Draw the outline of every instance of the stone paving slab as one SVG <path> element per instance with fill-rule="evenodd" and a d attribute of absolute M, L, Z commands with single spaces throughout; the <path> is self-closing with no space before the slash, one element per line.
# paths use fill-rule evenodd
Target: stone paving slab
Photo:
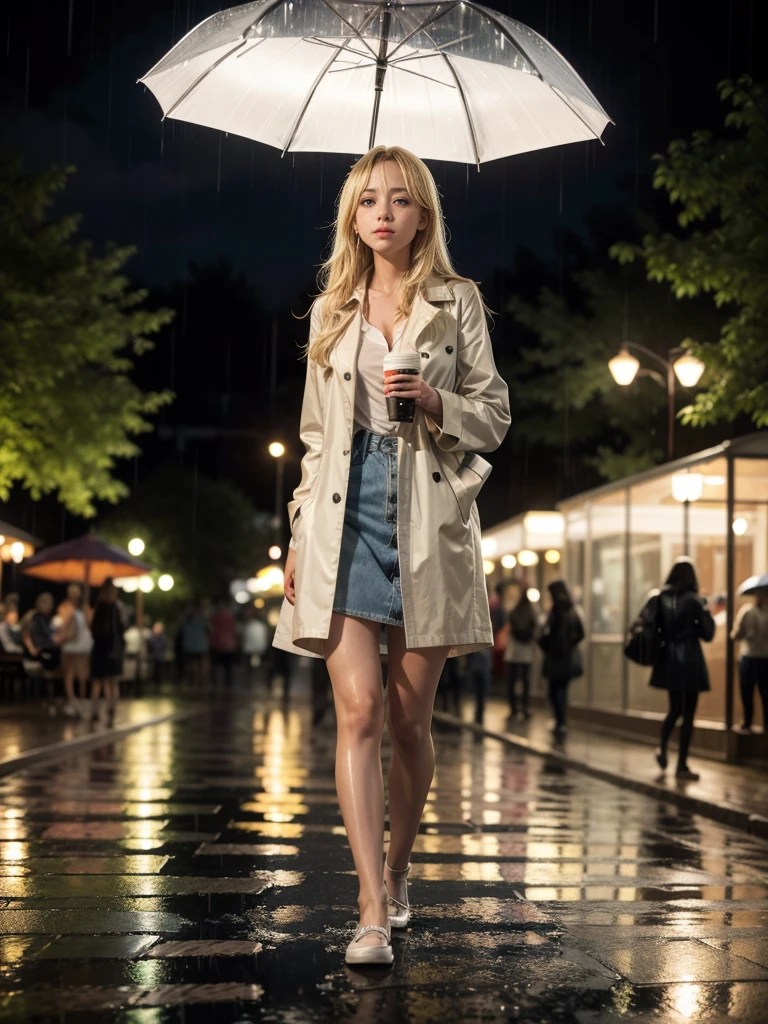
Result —
<path fill-rule="evenodd" d="M 70 959 L 80 960 L 101 959 L 124 959 L 140 957 L 161 937 L 156 935 L 101 935 L 91 936 L 63 935 L 56 938 L 32 955 L 33 960 Z"/>
<path fill-rule="evenodd" d="M 80 857 L 73 859 L 54 857 L 31 857 L 15 862 L 9 859 L 0 860 L 0 875 L 12 874 L 35 875 L 95 875 L 158 874 L 170 859 L 167 855 L 130 855 L 109 857 Z"/>
<path fill-rule="evenodd" d="M 252 956 L 263 950 L 261 942 L 247 941 L 217 940 L 193 940 L 191 941 L 180 941 L 162 942 L 150 949 L 147 955 L 151 958 L 158 959 L 185 957 L 223 957 Z"/>
<path fill-rule="evenodd" d="M 81 910 L 42 911 L 38 910 L 1 910 L 0 915 L 0 932 L 8 935 L 39 934 L 50 935 L 54 934 L 92 935 L 96 926 L 102 934 L 114 933 L 125 934 L 145 932 L 168 934 L 180 931 L 192 923 L 178 915 L 151 911 L 134 913 L 106 911 L 95 916 L 93 912 Z"/>

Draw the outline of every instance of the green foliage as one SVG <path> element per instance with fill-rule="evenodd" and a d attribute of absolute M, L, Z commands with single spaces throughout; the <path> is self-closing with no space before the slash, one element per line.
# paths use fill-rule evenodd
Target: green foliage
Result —
<path fill-rule="evenodd" d="M 639 377 L 627 388 L 615 384 L 607 365 L 626 339 L 643 345 L 663 358 L 710 313 L 699 304 L 682 305 L 670 301 L 665 288 L 646 282 L 642 274 L 632 268 L 619 274 L 598 270 L 573 273 L 571 280 L 578 288 L 578 298 L 571 303 L 548 288 L 541 289 L 536 305 L 514 297 L 508 306 L 518 322 L 536 337 L 536 346 L 522 349 L 520 364 L 512 368 L 510 389 L 516 414 L 525 420 L 527 438 L 553 450 L 562 446 L 565 429 L 571 445 L 595 453 L 584 458 L 605 479 L 616 479 L 662 461 L 665 456 L 667 390 L 646 377 Z M 648 357 L 640 358 L 649 369 L 658 368 Z M 626 318 L 628 335 L 624 336 Z"/>
<path fill-rule="evenodd" d="M 167 466 L 150 475 L 133 490 L 130 497 L 124 501 L 99 524 L 99 533 L 113 543 L 125 548 L 132 536 L 142 537 L 146 546 L 142 558 L 154 566 L 157 573 L 170 573 L 176 582 L 169 596 L 177 600 L 195 596 L 227 594 L 231 579 L 248 577 L 269 563 L 267 551 L 270 542 L 269 535 L 258 526 L 256 509 L 245 495 L 229 482 L 214 481 L 177 466 Z M 154 602 L 162 602 L 163 596 L 153 591 L 150 597 Z"/>
<path fill-rule="evenodd" d="M 677 218 L 681 230 L 678 234 L 655 232 L 647 234 L 639 245 L 624 243 L 613 246 L 610 254 L 621 262 L 644 261 L 648 279 L 667 284 L 678 300 L 703 296 L 726 316 L 718 334 L 698 334 L 686 340 L 686 346 L 707 365 L 706 386 L 681 413 L 684 422 L 700 426 L 734 419 L 744 413 L 759 427 L 768 426 L 768 181 L 768 90 L 745 75 L 736 82 L 724 81 L 719 86 L 721 99 L 733 105 L 725 120 L 727 136 L 716 139 L 710 131 L 695 131 L 690 142 L 677 140 L 670 143 L 665 156 L 657 154 L 654 187 L 667 190 L 669 202 L 680 209 Z"/>
<path fill-rule="evenodd" d="M 131 438 L 152 428 L 147 418 L 172 399 L 171 392 L 143 393 L 129 378 L 134 359 L 153 346 L 148 338 L 171 320 L 174 312 L 165 308 L 152 312 L 142 308 L 147 292 L 131 289 L 122 269 L 135 249 L 108 246 L 103 257 L 93 256 L 91 244 L 76 239 L 79 216 L 50 219 L 48 209 L 74 169 L 54 167 L 37 175 L 23 173 L 18 155 L 0 157 L 0 499 L 6 499 L 16 481 L 37 497 L 54 491 L 69 511 L 84 516 L 95 515 L 95 500 L 117 501 L 127 493 L 126 487 L 112 475 L 116 460 L 133 456 L 139 451 Z"/>

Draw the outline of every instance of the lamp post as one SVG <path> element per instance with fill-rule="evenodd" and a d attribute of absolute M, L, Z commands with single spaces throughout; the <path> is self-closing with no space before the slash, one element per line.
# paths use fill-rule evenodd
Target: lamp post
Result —
<path fill-rule="evenodd" d="M 285 448 L 283 444 L 279 442 L 271 442 L 268 449 L 270 454 L 276 459 L 277 466 L 275 500 L 275 512 L 273 520 L 274 537 L 281 548 L 282 532 L 281 528 L 282 520 L 281 512 L 283 485 L 283 476 L 284 468 L 283 457 L 285 453 Z"/>
<path fill-rule="evenodd" d="M 675 385 L 676 378 L 685 388 L 695 387 L 702 375 L 705 368 L 703 363 L 680 346 L 670 349 L 667 360 L 641 344 L 630 342 L 625 342 L 619 354 L 609 361 L 608 366 L 615 382 L 621 386 L 629 386 L 637 376 L 648 376 L 667 391 L 668 417 L 667 448 L 668 459 L 672 460 L 674 455 Z M 663 369 L 663 374 L 656 370 L 641 368 L 639 360 L 629 352 L 630 348 L 638 350 L 657 362 Z"/>

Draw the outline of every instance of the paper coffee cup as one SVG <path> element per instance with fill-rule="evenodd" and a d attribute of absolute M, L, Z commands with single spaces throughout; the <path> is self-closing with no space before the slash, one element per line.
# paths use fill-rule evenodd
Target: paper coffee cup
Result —
<path fill-rule="evenodd" d="M 397 374 L 409 374 L 418 375 L 421 371 L 421 357 L 417 351 L 408 350 L 400 352 L 390 352 L 384 356 L 384 378 Z M 389 422 L 413 422 L 415 415 L 415 399 L 396 395 L 388 395 L 386 401 Z"/>

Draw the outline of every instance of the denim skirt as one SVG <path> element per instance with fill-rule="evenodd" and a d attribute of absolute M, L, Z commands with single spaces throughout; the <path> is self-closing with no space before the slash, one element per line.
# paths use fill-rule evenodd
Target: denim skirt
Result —
<path fill-rule="evenodd" d="M 333 611 L 382 623 L 382 627 L 389 625 L 404 626 L 397 540 L 397 511 L 398 441 L 396 436 L 377 434 L 361 427 L 355 432 L 352 443 L 349 476 L 340 556 L 333 607 Z"/>

